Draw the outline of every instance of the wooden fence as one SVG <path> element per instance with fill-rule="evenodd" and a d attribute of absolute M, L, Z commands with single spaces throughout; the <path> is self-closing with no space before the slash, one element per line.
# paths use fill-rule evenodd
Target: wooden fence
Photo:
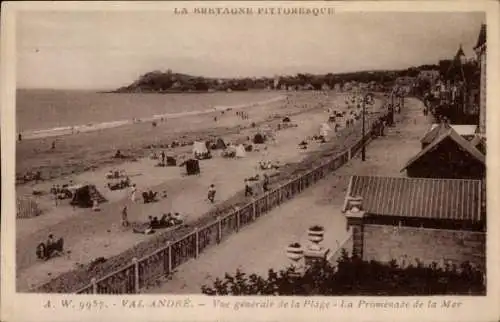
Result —
<path fill-rule="evenodd" d="M 291 180 L 277 188 L 261 196 L 233 212 L 218 218 L 213 222 L 203 227 L 196 229 L 177 241 L 168 243 L 162 248 L 140 259 L 133 259 L 132 263 L 100 279 L 92 279 L 90 284 L 75 293 L 80 294 L 135 294 L 148 285 L 163 276 L 168 276 L 178 267 L 190 259 L 197 258 L 201 252 L 210 247 L 218 244 L 232 234 L 236 233 L 242 228 L 254 222 L 259 218 L 286 201 L 291 199 L 304 190 L 345 164 L 359 152 L 363 144 L 368 144 L 376 134 L 370 131 L 365 136 L 349 148 L 311 170 Z"/>

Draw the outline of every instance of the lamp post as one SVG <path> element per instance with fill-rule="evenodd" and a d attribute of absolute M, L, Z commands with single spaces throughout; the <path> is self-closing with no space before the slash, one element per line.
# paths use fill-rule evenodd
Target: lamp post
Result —
<path fill-rule="evenodd" d="M 365 161 L 366 159 L 365 139 L 365 117 L 366 105 L 366 101 L 367 97 L 365 95 L 362 100 L 362 146 L 361 157 L 362 161 Z"/>

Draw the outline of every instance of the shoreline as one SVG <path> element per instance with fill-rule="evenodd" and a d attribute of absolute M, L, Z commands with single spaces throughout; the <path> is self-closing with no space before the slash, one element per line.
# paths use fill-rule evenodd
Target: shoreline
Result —
<path fill-rule="evenodd" d="M 269 122 L 275 122 L 277 115 L 286 115 L 291 116 L 307 112 L 313 106 L 308 106 L 311 98 L 319 96 L 309 94 L 297 96 L 291 93 L 294 103 L 283 101 L 277 101 L 273 103 L 262 104 L 256 108 L 257 118 L 253 116 L 248 120 L 242 120 L 231 113 L 225 113 L 215 125 L 209 114 L 178 118 L 175 122 L 160 122 L 157 127 L 152 127 L 150 123 L 144 122 L 98 131 L 91 131 L 67 136 L 59 143 L 55 151 L 50 150 L 50 139 L 40 139 L 28 140 L 16 143 L 16 187 L 27 185 L 31 186 L 35 182 L 24 178 L 26 176 L 40 171 L 44 182 L 87 171 L 93 171 L 103 165 L 118 165 L 125 160 L 112 158 L 112 153 L 118 149 L 128 156 L 130 160 L 147 156 L 151 148 L 162 149 L 175 140 L 185 143 L 203 138 L 208 139 L 238 133 L 246 128 L 252 127 L 253 122 L 257 127 Z M 331 93 L 335 96 L 346 93 Z M 194 116 L 196 122 L 191 122 Z M 213 116 L 217 113 L 212 111 Z"/>
<path fill-rule="evenodd" d="M 288 97 L 285 95 L 280 95 L 270 99 L 254 102 L 244 103 L 236 105 L 217 105 L 211 108 L 195 111 L 157 114 L 147 117 L 112 121 L 97 123 L 92 123 L 70 126 L 57 127 L 46 129 L 30 130 L 22 131 L 16 134 L 16 138 L 20 135 L 22 136 L 22 140 L 31 140 L 47 138 L 64 136 L 96 131 L 114 128 L 122 126 L 146 122 L 163 121 L 185 117 L 209 114 L 214 112 L 256 107 L 284 100 Z"/>

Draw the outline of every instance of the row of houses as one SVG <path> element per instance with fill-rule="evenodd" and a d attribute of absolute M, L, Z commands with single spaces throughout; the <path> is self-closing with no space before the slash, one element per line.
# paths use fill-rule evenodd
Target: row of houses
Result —
<path fill-rule="evenodd" d="M 439 79 L 433 83 L 430 89 L 424 91 L 425 98 L 427 105 L 435 115 L 444 116 L 448 118 L 454 123 L 467 124 L 476 123 L 480 124 L 480 132 L 485 134 L 486 96 L 486 25 L 482 25 L 477 40 L 476 44 L 473 48 L 476 54 L 475 59 L 466 59 L 461 46 L 459 48 L 454 58 L 451 62 L 445 79 Z"/>
<path fill-rule="evenodd" d="M 487 228 L 486 203 L 486 141 L 484 133 L 484 124 L 462 125 L 452 125 L 445 119 L 440 122 L 432 125 L 428 132 L 421 135 L 421 150 L 408 160 L 401 171 L 406 173 L 406 177 L 352 176 L 346 194 L 343 210 L 353 234 L 353 253 L 366 260 L 388 261 L 405 259 L 412 262 L 416 259 L 425 264 L 438 263 L 446 263 L 459 266 L 465 261 L 486 272 L 486 232 Z"/>

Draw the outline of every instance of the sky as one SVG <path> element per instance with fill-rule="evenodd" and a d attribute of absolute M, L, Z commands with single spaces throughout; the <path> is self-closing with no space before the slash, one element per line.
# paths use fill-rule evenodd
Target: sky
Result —
<path fill-rule="evenodd" d="M 253 77 L 303 73 L 338 73 L 362 70 L 395 69 L 437 62 L 441 59 L 452 58 L 461 43 L 467 56 L 472 57 L 480 26 L 485 20 L 484 13 L 365 13 L 357 12 L 318 16 L 261 16 L 249 15 L 227 16 L 178 15 L 165 11 L 133 11 L 109 12 L 104 11 L 70 12 L 25 11 L 18 14 L 16 35 L 17 57 L 17 88 L 88 89 L 110 89 L 130 84 L 141 75 L 149 71 L 170 69 L 177 72 L 210 77 Z"/>

